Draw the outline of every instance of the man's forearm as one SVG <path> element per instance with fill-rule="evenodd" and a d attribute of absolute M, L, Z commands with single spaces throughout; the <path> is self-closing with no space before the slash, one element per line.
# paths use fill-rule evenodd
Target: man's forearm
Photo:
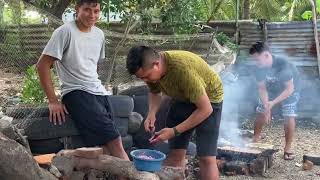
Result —
<path fill-rule="evenodd" d="M 212 112 L 212 108 L 210 111 L 210 109 L 206 110 L 202 110 L 198 108 L 183 122 L 176 126 L 176 129 L 181 133 L 182 133 L 197 126 L 198 125 L 202 122 L 209 117 Z"/>
<path fill-rule="evenodd" d="M 149 114 L 155 115 L 157 112 L 159 108 L 161 100 L 161 94 L 159 93 L 160 94 L 149 93 Z"/>
<path fill-rule="evenodd" d="M 278 97 L 273 100 L 273 103 L 276 104 L 277 104 L 288 98 L 293 92 L 292 90 L 287 88 L 287 89 L 284 90 Z"/>
<path fill-rule="evenodd" d="M 268 94 L 266 89 L 264 88 L 259 88 L 259 95 L 261 100 L 263 104 L 266 104 L 269 100 Z"/>
<path fill-rule="evenodd" d="M 47 97 L 49 102 L 54 102 L 58 101 L 58 99 L 54 91 L 54 87 L 52 81 L 50 70 L 50 67 L 40 66 L 38 64 L 37 69 L 39 75 L 40 81 L 40 83 Z"/>

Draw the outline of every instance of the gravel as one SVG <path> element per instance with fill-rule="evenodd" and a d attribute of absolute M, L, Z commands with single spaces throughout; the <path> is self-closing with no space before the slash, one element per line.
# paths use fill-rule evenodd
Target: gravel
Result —
<path fill-rule="evenodd" d="M 320 166 L 315 166 L 309 171 L 303 171 L 301 167 L 296 166 L 296 164 L 300 164 L 302 167 L 302 159 L 304 154 L 320 154 L 320 134 L 319 136 L 320 128 L 320 120 L 314 120 L 310 119 L 300 120 L 297 121 L 295 139 L 292 149 L 296 156 L 294 160 L 288 161 L 283 160 L 284 135 L 283 124 L 283 120 L 273 120 L 271 124 L 264 127 L 263 132 L 266 133 L 266 138 L 262 140 L 263 143 L 267 143 L 275 145 L 279 150 L 275 155 L 274 164 L 266 173 L 264 177 L 259 176 L 255 177 L 249 176 L 225 176 L 221 175 L 221 180 L 258 180 L 262 179 L 279 180 L 320 180 L 320 176 L 315 173 L 320 172 Z M 193 180 L 197 179 L 191 169 L 197 168 L 195 164 L 197 160 L 191 158 L 189 165 L 196 167 L 189 167 L 190 175 L 187 180 Z M 253 129 L 253 120 L 242 123 L 243 129 Z"/>

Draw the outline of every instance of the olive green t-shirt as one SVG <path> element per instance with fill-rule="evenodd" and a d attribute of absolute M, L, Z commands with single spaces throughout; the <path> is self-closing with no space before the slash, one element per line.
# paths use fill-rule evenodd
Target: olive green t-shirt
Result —
<path fill-rule="evenodd" d="M 156 83 L 148 83 L 151 92 L 156 93 L 162 92 L 175 99 L 196 103 L 200 97 L 206 92 L 209 98 L 212 103 L 218 103 L 222 102 L 223 98 L 223 87 L 222 82 L 218 74 L 214 72 L 210 69 L 208 64 L 199 56 L 193 53 L 187 51 L 177 50 L 172 51 L 165 51 L 164 53 L 166 70 L 166 74 Z"/>

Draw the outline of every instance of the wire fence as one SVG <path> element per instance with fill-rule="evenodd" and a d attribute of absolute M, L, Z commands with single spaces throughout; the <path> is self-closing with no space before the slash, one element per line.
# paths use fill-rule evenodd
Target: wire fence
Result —
<path fill-rule="evenodd" d="M 4 14 L 4 18 L 0 19 L 0 69 L 5 69 L 11 73 L 16 74 L 20 74 L 23 79 L 30 78 L 37 79 L 36 74 L 28 73 L 28 68 L 36 63 L 49 39 L 52 33 L 55 29 L 63 24 L 62 20 L 47 12 L 33 6 L 20 0 L 14 0 L 6 1 L 0 0 L 2 3 L 2 10 L 0 5 L 0 10 Z M 181 49 L 195 52 L 205 58 L 210 65 L 214 64 L 219 61 L 230 62 L 234 59 L 233 53 L 222 53 L 220 49 L 224 47 L 217 48 L 217 42 L 213 40 L 214 33 L 201 33 L 190 35 L 134 35 L 127 31 L 123 33 L 116 32 L 103 28 L 106 40 L 106 51 L 107 57 L 102 63 L 98 65 L 98 74 L 104 85 L 109 89 L 115 87 L 126 88 L 140 82 L 136 79 L 128 74 L 125 67 L 125 61 L 126 55 L 130 47 L 140 44 L 151 46 L 160 51 L 174 49 Z M 16 86 L 21 88 L 17 90 L 17 96 L 23 95 L 23 89 L 25 85 L 24 81 L 21 82 Z M 126 29 L 132 29 L 137 22 L 132 22 L 127 25 Z M 36 14 L 38 18 L 35 20 L 30 18 L 30 14 Z M 6 106 L 5 102 L 1 102 L 0 106 Z M 56 86 L 57 92 L 59 94 L 59 86 Z"/>

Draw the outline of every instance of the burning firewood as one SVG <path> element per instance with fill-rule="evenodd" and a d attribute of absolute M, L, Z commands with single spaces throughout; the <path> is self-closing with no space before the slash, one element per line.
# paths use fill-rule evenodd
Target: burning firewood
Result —
<path fill-rule="evenodd" d="M 255 143 L 251 143 L 241 146 L 243 147 L 228 146 L 218 147 L 218 159 L 225 159 L 226 161 L 224 168 L 222 168 L 222 173 L 229 175 L 248 175 L 250 174 L 261 175 L 263 176 L 268 168 L 269 168 L 273 165 L 274 153 L 278 151 L 272 147 L 274 146 L 269 144 Z"/>

